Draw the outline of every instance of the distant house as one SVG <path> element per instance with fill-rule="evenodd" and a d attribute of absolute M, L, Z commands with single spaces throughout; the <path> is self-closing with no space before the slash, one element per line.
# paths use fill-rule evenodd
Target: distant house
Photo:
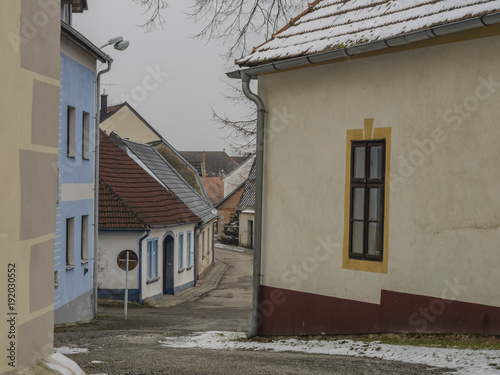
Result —
<path fill-rule="evenodd" d="M 254 225 L 256 188 L 256 164 L 254 161 L 249 174 L 245 183 L 243 192 L 236 208 L 236 211 L 239 216 L 239 245 L 243 247 L 254 248 Z"/>
<path fill-rule="evenodd" d="M 195 285 L 195 243 L 195 232 L 201 220 L 157 179 L 145 170 L 123 150 L 108 136 L 102 133 L 100 146 L 99 189 L 99 298 L 123 299 L 125 283 L 124 250 L 130 250 L 129 258 L 136 260 L 137 266 L 129 272 L 129 300 L 141 301 L 148 297 L 160 300 L 164 294 L 173 294 Z"/>
<path fill-rule="evenodd" d="M 221 179 L 239 166 L 225 151 L 181 151 L 181 155 L 193 165 L 202 179 L 205 190 L 212 204 L 214 205 L 220 202 L 224 197 L 224 183 Z"/>
<path fill-rule="evenodd" d="M 207 177 L 221 177 L 229 173 L 239 166 L 225 151 L 180 151 L 181 155 L 192 165 L 196 168 L 200 176 Z"/>
<path fill-rule="evenodd" d="M 204 186 L 201 178 L 193 167 L 173 146 L 168 143 L 154 127 L 150 124 L 132 107 L 127 103 L 117 105 L 108 107 L 106 95 L 101 95 L 101 116 L 104 120 L 100 124 L 101 129 L 109 133 L 115 132 L 120 138 L 130 140 L 130 141 L 152 145 L 168 165 L 168 168 L 172 168 L 180 177 L 184 182 L 188 184 L 197 195 L 202 198 L 209 207 L 211 212 L 215 209 L 212 205 Z M 196 233 L 196 242 L 197 250 L 202 253 L 198 261 L 202 262 L 197 269 L 197 276 L 199 279 L 212 263 L 213 258 L 214 232 L 215 223 L 211 223 L 212 218 L 203 224 Z M 202 217 L 207 220 L 207 216 Z"/>
<path fill-rule="evenodd" d="M 200 177 L 192 165 L 171 145 L 163 138 L 161 134 L 132 107 L 127 102 L 109 107 L 107 103 L 107 95 L 101 95 L 101 121 L 100 128 L 109 134 L 113 132 L 117 133 L 121 138 L 126 138 L 136 142 L 153 144 L 160 153 L 181 175 L 193 188 L 196 192 L 208 202 L 209 199 L 205 191 Z"/>
<path fill-rule="evenodd" d="M 249 174 L 255 159 L 255 155 L 251 155 L 241 162 L 238 166 L 229 173 L 222 177 L 222 180 L 224 184 L 224 197 L 231 193 L 237 187 L 247 180 Z M 232 157 L 233 160 L 237 157 Z"/>
<path fill-rule="evenodd" d="M 219 218 L 218 227 L 218 232 L 215 238 L 219 239 L 224 236 L 223 230 L 226 224 L 230 222 L 231 217 L 236 214 L 236 210 L 244 190 L 246 181 L 244 181 L 231 192 L 226 196 L 215 206 L 218 211 Z"/>
<path fill-rule="evenodd" d="M 266 113 L 265 129 L 272 132 L 272 141 L 265 139 L 263 165 L 256 173 L 263 176 L 262 271 L 255 276 L 258 284 L 256 316 L 261 318 L 253 327 L 260 335 L 341 334 L 405 332 L 500 334 L 499 251 L 500 199 L 499 99 L 500 3 L 488 0 L 436 1 L 390 1 L 372 2 L 319 0 L 311 3 L 307 9 L 250 54 L 237 61 L 242 69 L 227 74 L 233 78 L 242 78 L 247 89 L 249 79 L 258 79 L 259 114 Z"/>
<path fill-rule="evenodd" d="M 161 155 L 152 145 L 149 145 L 120 139 L 116 134 L 111 134 L 113 140 L 119 145 L 151 175 L 161 183 L 194 213 L 202 220 L 193 233 L 193 244 L 195 272 L 198 279 L 202 278 L 204 274 L 212 264 L 214 255 L 213 250 L 213 245 L 214 227 L 216 227 L 218 219 L 217 210 L 215 209 L 202 198 L 198 194 L 166 160 Z"/>
<path fill-rule="evenodd" d="M 95 96 L 96 62 L 110 62 L 110 58 L 71 26 L 63 20 L 61 24 L 61 34 L 60 38 L 61 78 L 59 124 L 59 142 L 57 171 L 59 175 L 59 190 L 57 208 L 56 240 L 54 254 L 55 308 L 55 323 L 64 323 L 91 319 L 93 314 L 92 309 L 93 287 L 93 250 L 94 176 Z M 70 22 L 75 7 L 61 4 L 61 15 Z M 80 9 L 83 9 L 80 1 Z"/>

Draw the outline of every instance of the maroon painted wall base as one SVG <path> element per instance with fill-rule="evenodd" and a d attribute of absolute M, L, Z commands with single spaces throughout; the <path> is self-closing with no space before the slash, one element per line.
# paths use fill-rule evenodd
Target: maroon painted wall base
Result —
<path fill-rule="evenodd" d="M 269 287 L 261 285 L 260 304 L 260 317 L 259 334 L 263 336 L 286 335 L 349 334 L 374 333 L 391 333 L 404 332 L 493 334 L 500 335 L 500 308 L 490 306 L 395 292 L 381 290 L 381 305 Z M 452 285 L 447 296 L 459 295 L 459 289 L 454 290 Z"/>

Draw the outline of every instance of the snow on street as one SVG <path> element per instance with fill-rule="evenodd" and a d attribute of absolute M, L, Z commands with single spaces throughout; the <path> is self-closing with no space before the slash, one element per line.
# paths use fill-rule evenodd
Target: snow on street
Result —
<path fill-rule="evenodd" d="M 443 368 L 457 368 L 456 374 L 462 375 L 469 374 L 485 375 L 494 374 L 500 374 L 500 350 L 476 350 L 450 349 L 426 347 L 389 345 L 378 342 L 369 342 L 345 340 L 329 341 L 287 339 L 265 343 L 257 342 L 245 342 L 246 337 L 244 333 L 234 332 L 210 331 L 211 332 L 198 333 L 191 336 L 168 337 L 158 343 L 166 347 L 185 348 L 197 348 L 221 350 L 243 350 L 287 352 L 299 352 L 315 354 L 340 355 L 373 358 L 409 363 L 420 364 Z"/>

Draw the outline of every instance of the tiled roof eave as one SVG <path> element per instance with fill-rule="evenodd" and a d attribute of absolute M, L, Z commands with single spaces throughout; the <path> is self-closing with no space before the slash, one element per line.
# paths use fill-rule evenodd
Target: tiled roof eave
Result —
<path fill-rule="evenodd" d="M 302 54 L 298 56 L 283 56 L 268 60 L 258 61 L 251 61 L 251 54 L 246 60 L 239 63 L 239 66 L 245 68 L 227 73 L 227 77 L 237 79 L 241 78 L 241 74 L 245 74 L 255 79 L 259 74 L 278 71 L 295 67 L 303 66 L 340 58 L 347 58 L 351 56 L 400 46 L 455 33 L 480 27 L 485 27 L 500 23 L 500 12 L 494 12 L 484 15 L 470 18 L 450 23 L 438 25 L 407 33 L 400 34 L 383 39 L 351 46 L 324 51 Z"/>

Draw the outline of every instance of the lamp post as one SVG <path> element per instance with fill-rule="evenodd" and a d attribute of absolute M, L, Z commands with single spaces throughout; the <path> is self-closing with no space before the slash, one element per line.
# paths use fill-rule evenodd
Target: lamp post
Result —
<path fill-rule="evenodd" d="M 107 62 L 107 68 L 97 73 L 96 78 L 95 107 L 95 128 L 94 151 L 94 231 L 93 236 L 94 242 L 93 261 L 93 293 L 94 297 L 93 302 L 93 317 L 97 318 L 98 285 L 97 279 L 98 277 L 98 238 L 99 188 L 99 153 L 100 131 L 100 108 L 99 104 L 100 90 L 100 76 L 110 71 L 113 60 L 110 58 Z M 110 39 L 107 43 L 100 47 L 101 49 L 112 44 L 116 50 L 123 51 L 128 48 L 129 42 L 124 40 L 122 36 Z"/>

